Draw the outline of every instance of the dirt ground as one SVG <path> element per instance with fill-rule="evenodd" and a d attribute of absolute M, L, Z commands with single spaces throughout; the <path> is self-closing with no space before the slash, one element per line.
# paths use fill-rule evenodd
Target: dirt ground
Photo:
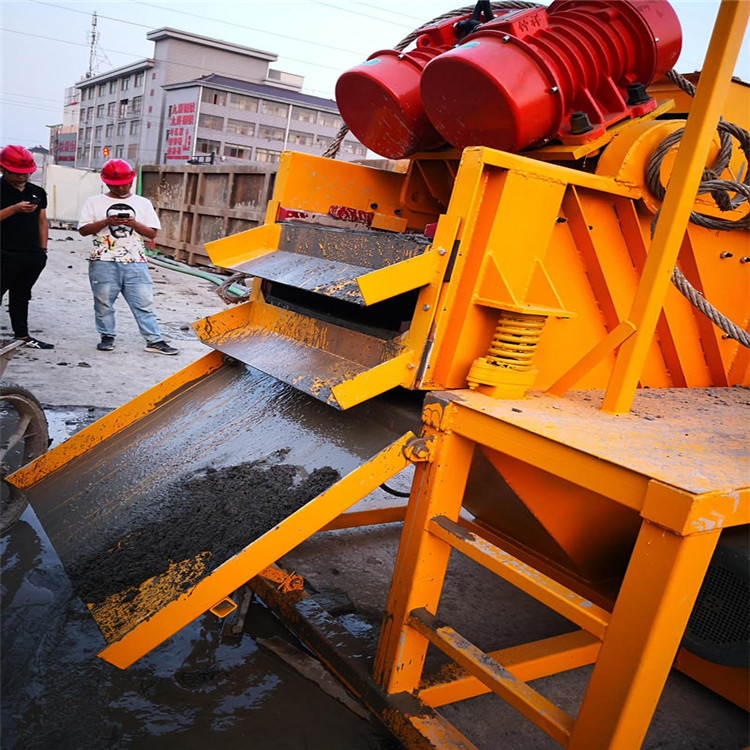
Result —
<path fill-rule="evenodd" d="M 33 289 L 29 310 L 29 326 L 31 335 L 55 345 L 55 350 L 32 350 L 24 348 L 16 350 L 2 377 L 27 388 L 44 404 L 116 408 L 210 351 L 194 335 L 189 323 L 226 308 L 225 304 L 215 293 L 217 286 L 207 280 L 149 264 L 155 287 L 155 310 L 164 338 L 181 351 L 176 357 L 144 352 L 144 344 L 127 305 L 121 297 L 116 302 L 117 347 L 109 353 L 96 350 L 99 338 L 94 325 L 93 301 L 86 268 L 91 239 L 82 237 L 76 232 L 52 229 L 50 233 L 48 264 Z M 0 340 L 13 338 L 5 298 L 0 315 Z"/>

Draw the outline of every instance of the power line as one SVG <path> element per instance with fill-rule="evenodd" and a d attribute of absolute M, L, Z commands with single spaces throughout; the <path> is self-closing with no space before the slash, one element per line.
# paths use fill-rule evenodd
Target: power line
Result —
<path fill-rule="evenodd" d="M 339 6 L 332 3 L 326 2 L 323 0 L 310 0 L 319 5 L 335 8 L 337 10 L 380 21 L 386 23 L 392 24 L 413 30 L 411 25 L 394 22 L 387 19 L 356 11 L 344 6 Z"/>
<path fill-rule="evenodd" d="M 297 37 L 270 31 L 260 28 L 239 24 L 232 22 L 231 26 L 237 28 L 245 29 L 293 41 L 317 46 L 336 51 L 360 55 L 362 51 L 338 47 Z M 205 16 L 154 4 L 145 2 L 141 0 L 133 0 L 133 2 L 142 5 L 167 11 L 171 13 L 176 13 L 202 20 L 206 20 L 222 24 L 228 23 L 225 19 L 219 19 Z"/>

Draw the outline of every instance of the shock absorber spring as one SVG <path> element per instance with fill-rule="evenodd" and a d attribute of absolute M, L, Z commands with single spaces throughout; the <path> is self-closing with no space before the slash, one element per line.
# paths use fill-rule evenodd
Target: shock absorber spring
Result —
<path fill-rule="evenodd" d="M 482 392 L 497 398 L 522 398 L 535 379 L 537 372 L 533 365 L 533 360 L 543 328 L 548 316 L 544 314 L 519 311 L 500 310 L 498 320 L 489 349 L 484 357 L 477 358 L 472 364 L 467 375 L 467 383 L 470 389 L 478 389 Z"/>
<path fill-rule="evenodd" d="M 495 366 L 504 367 L 519 371 L 526 371 L 532 369 L 532 360 L 535 352 L 546 320 L 546 316 L 501 311 L 491 344 L 486 356 L 488 363 Z"/>

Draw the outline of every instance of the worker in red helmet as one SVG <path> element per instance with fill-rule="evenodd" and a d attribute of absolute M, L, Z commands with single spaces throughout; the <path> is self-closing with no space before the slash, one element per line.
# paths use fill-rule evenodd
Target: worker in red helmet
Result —
<path fill-rule="evenodd" d="M 101 179 L 110 188 L 107 193 L 93 196 L 84 203 L 79 222 L 79 234 L 93 237 L 93 246 L 89 259 L 89 278 L 94 298 L 95 325 L 100 338 L 96 348 L 100 351 L 111 351 L 115 345 L 115 302 L 120 293 L 128 304 L 146 344 L 145 351 L 175 356 L 179 351 L 163 340 L 154 310 L 153 282 L 148 271 L 144 240 L 153 240 L 161 227 L 159 219 L 150 201 L 145 197 L 133 194 L 132 189 L 135 173 L 130 164 L 122 159 L 110 159 L 102 168 Z"/>
<path fill-rule="evenodd" d="M 9 145 L 0 150 L 0 249 L 0 300 L 9 292 L 8 310 L 14 337 L 25 342 L 25 346 L 37 349 L 53 349 L 53 345 L 30 336 L 28 326 L 28 311 L 32 289 L 47 262 L 48 225 L 46 214 L 47 200 L 46 192 L 40 187 L 29 182 L 29 177 L 37 169 L 32 154 L 24 147 L 17 145 Z"/>

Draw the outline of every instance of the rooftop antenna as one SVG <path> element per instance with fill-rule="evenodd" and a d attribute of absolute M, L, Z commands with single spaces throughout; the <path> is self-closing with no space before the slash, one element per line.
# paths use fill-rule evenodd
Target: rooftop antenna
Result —
<path fill-rule="evenodd" d="M 94 77 L 97 74 L 100 67 L 104 62 L 111 66 L 111 63 L 99 45 L 99 41 L 100 35 L 97 29 L 98 18 L 95 10 L 92 15 L 89 40 L 89 62 L 87 71 L 85 75 L 86 79 Z"/>

